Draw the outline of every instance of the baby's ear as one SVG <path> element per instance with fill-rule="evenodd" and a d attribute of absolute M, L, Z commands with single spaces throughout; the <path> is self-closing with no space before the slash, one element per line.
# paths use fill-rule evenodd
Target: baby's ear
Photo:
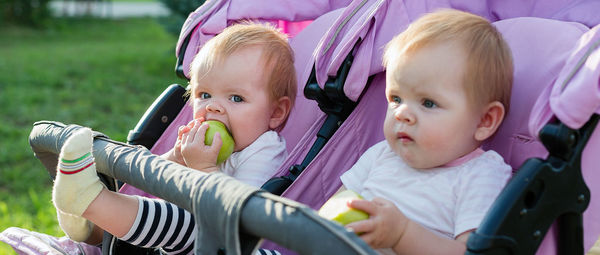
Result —
<path fill-rule="evenodd" d="M 500 125 L 504 117 L 505 113 L 505 109 L 503 105 L 498 101 L 494 101 L 486 106 L 485 110 L 482 116 L 479 124 L 473 137 L 478 141 L 483 141 L 493 135 L 496 131 Z"/>
<path fill-rule="evenodd" d="M 269 125 L 270 128 L 274 130 L 278 129 L 285 121 L 287 118 L 291 109 L 291 101 L 289 97 L 285 96 L 280 98 L 275 102 L 274 103 L 274 108 L 271 117 Z"/>

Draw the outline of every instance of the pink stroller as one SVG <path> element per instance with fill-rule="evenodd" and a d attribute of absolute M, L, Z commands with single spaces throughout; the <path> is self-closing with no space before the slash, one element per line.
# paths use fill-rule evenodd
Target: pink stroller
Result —
<path fill-rule="evenodd" d="M 368 147 L 383 139 L 381 132 L 385 103 L 383 99 L 384 77 L 380 58 L 383 45 L 421 14 L 442 7 L 452 7 L 477 13 L 494 21 L 512 47 L 515 64 L 515 80 L 511 112 L 496 137 L 484 146 L 497 150 L 518 171 L 488 214 L 487 218 L 469 240 L 467 252 L 496 254 L 513 253 L 584 253 L 600 235 L 600 199 L 600 187 L 591 185 L 599 174 L 592 169 L 600 139 L 592 134 L 600 101 L 597 84 L 600 73 L 599 27 L 589 29 L 600 22 L 591 10 L 600 10 L 598 4 L 583 1 L 571 4 L 558 1 L 546 2 L 543 7 L 535 4 L 513 8 L 515 2 L 478 4 L 462 1 L 442 2 L 360 1 L 332 1 L 321 5 L 305 3 L 298 7 L 291 1 L 279 1 L 278 6 L 265 1 L 211 1 L 190 15 L 182 31 L 178 45 L 178 69 L 183 76 L 198 46 L 232 22 L 246 18 L 259 19 L 273 22 L 315 20 L 290 40 L 295 50 L 299 82 L 306 98 L 298 98 L 295 110 L 282 134 L 286 137 L 290 155 L 273 180 L 263 187 L 307 206 L 242 187 L 228 197 L 231 201 L 242 201 L 244 205 L 239 211 L 232 210 L 230 201 L 210 201 L 220 209 L 229 208 L 230 218 L 218 218 L 227 228 L 215 237 L 200 236 L 198 240 L 210 241 L 211 245 L 196 248 L 196 252 L 216 252 L 222 247 L 229 253 L 248 253 L 261 236 L 273 241 L 262 245 L 288 253 L 287 248 L 302 253 L 372 253 L 360 239 L 338 227 L 318 219 L 309 208 L 317 208 L 340 186 L 339 175 L 349 168 Z M 195 176 L 184 169 L 162 161 L 139 150 L 99 137 L 94 145 L 100 171 L 194 211 L 194 203 L 208 203 L 209 195 L 222 189 L 242 186 L 222 176 L 212 177 Z M 171 87 L 148 111 L 130 136 L 131 143 L 153 146 L 153 152 L 159 154 L 174 143 L 173 129 L 191 119 L 190 108 L 163 111 L 163 106 L 178 105 L 171 101 L 181 101 L 178 87 Z M 31 143 L 37 155 L 48 168 L 54 170 L 56 156 L 64 140 L 75 127 L 42 122 L 36 124 L 32 132 Z M 534 16 L 554 19 L 521 18 L 517 16 Z M 161 133 L 165 134 L 154 143 L 152 138 Z M 208 224 L 207 229 L 223 228 Z M 267 12 L 259 6 L 272 6 Z M 182 193 L 174 194 L 175 185 Z M 557 218 L 559 224 L 549 228 Z M 204 191 L 192 194 L 191 189 Z"/>

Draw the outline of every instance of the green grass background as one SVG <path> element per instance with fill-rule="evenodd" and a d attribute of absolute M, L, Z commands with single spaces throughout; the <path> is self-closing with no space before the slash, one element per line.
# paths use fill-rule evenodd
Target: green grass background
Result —
<path fill-rule="evenodd" d="M 33 155 L 28 143 L 28 136 L 35 120 L 51 120 L 87 126 L 106 134 L 114 140 L 125 141 L 128 131 L 133 128 L 145 110 L 169 83 L 186 83 L 175 76 L 173 69 L 175 61 L 174 50 L 177 38 L 166 33 L 156 21 L 150 18 L 116 20 L 72 19 L 56 20 L 44 31 L 11 26 L 0 26 L 0 162 L 0 231 L 15 226 L 58 236 L 63 235 L 57 224 L 55 211 L 51 201 L 51 181 L 45 169 Z M 10 247 L 0 241 L 0 254 L 15 254 Z"/>

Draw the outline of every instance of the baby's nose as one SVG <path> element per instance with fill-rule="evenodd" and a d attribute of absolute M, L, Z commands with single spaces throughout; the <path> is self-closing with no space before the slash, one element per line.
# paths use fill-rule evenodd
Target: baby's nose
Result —
<path fill-rule="evenodd" d="M 398 107 L 394 113 L 395 114 L 395 118 L 399 121 L 404 122 L 408 124 L 413 124 L 417 121 L 415 116 L 409 107 L 405 104 L 403 104 Z"/>
<path fill-rule="evenodd" d="M 223 113 L 224 111 L 223 107 L 219 104 L 217 103 L 219 102 L 212 101 L 206 105 L 206 108 L 207 112 L 218 113 Z"/>

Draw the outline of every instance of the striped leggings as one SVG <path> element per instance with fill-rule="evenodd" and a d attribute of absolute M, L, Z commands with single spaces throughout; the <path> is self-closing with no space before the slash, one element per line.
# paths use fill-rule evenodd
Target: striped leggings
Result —
<path fill-rule="evenodd" d="M 149 248 L 160 248 L 167 254 L 193 254 L 194 249 L 194 239 L 196 235 L 195 221 L 192 214 L 183 209 L 163 200 L 157 199 L 151 199 L 143 197 L 137 197 L 139 203 L 137 216 L 134 223 L 128 233 L 119 239 L 134 245 Z M 277 255 L 281 253 L 276 251 L 259 249 L 255 255 Z"/>

